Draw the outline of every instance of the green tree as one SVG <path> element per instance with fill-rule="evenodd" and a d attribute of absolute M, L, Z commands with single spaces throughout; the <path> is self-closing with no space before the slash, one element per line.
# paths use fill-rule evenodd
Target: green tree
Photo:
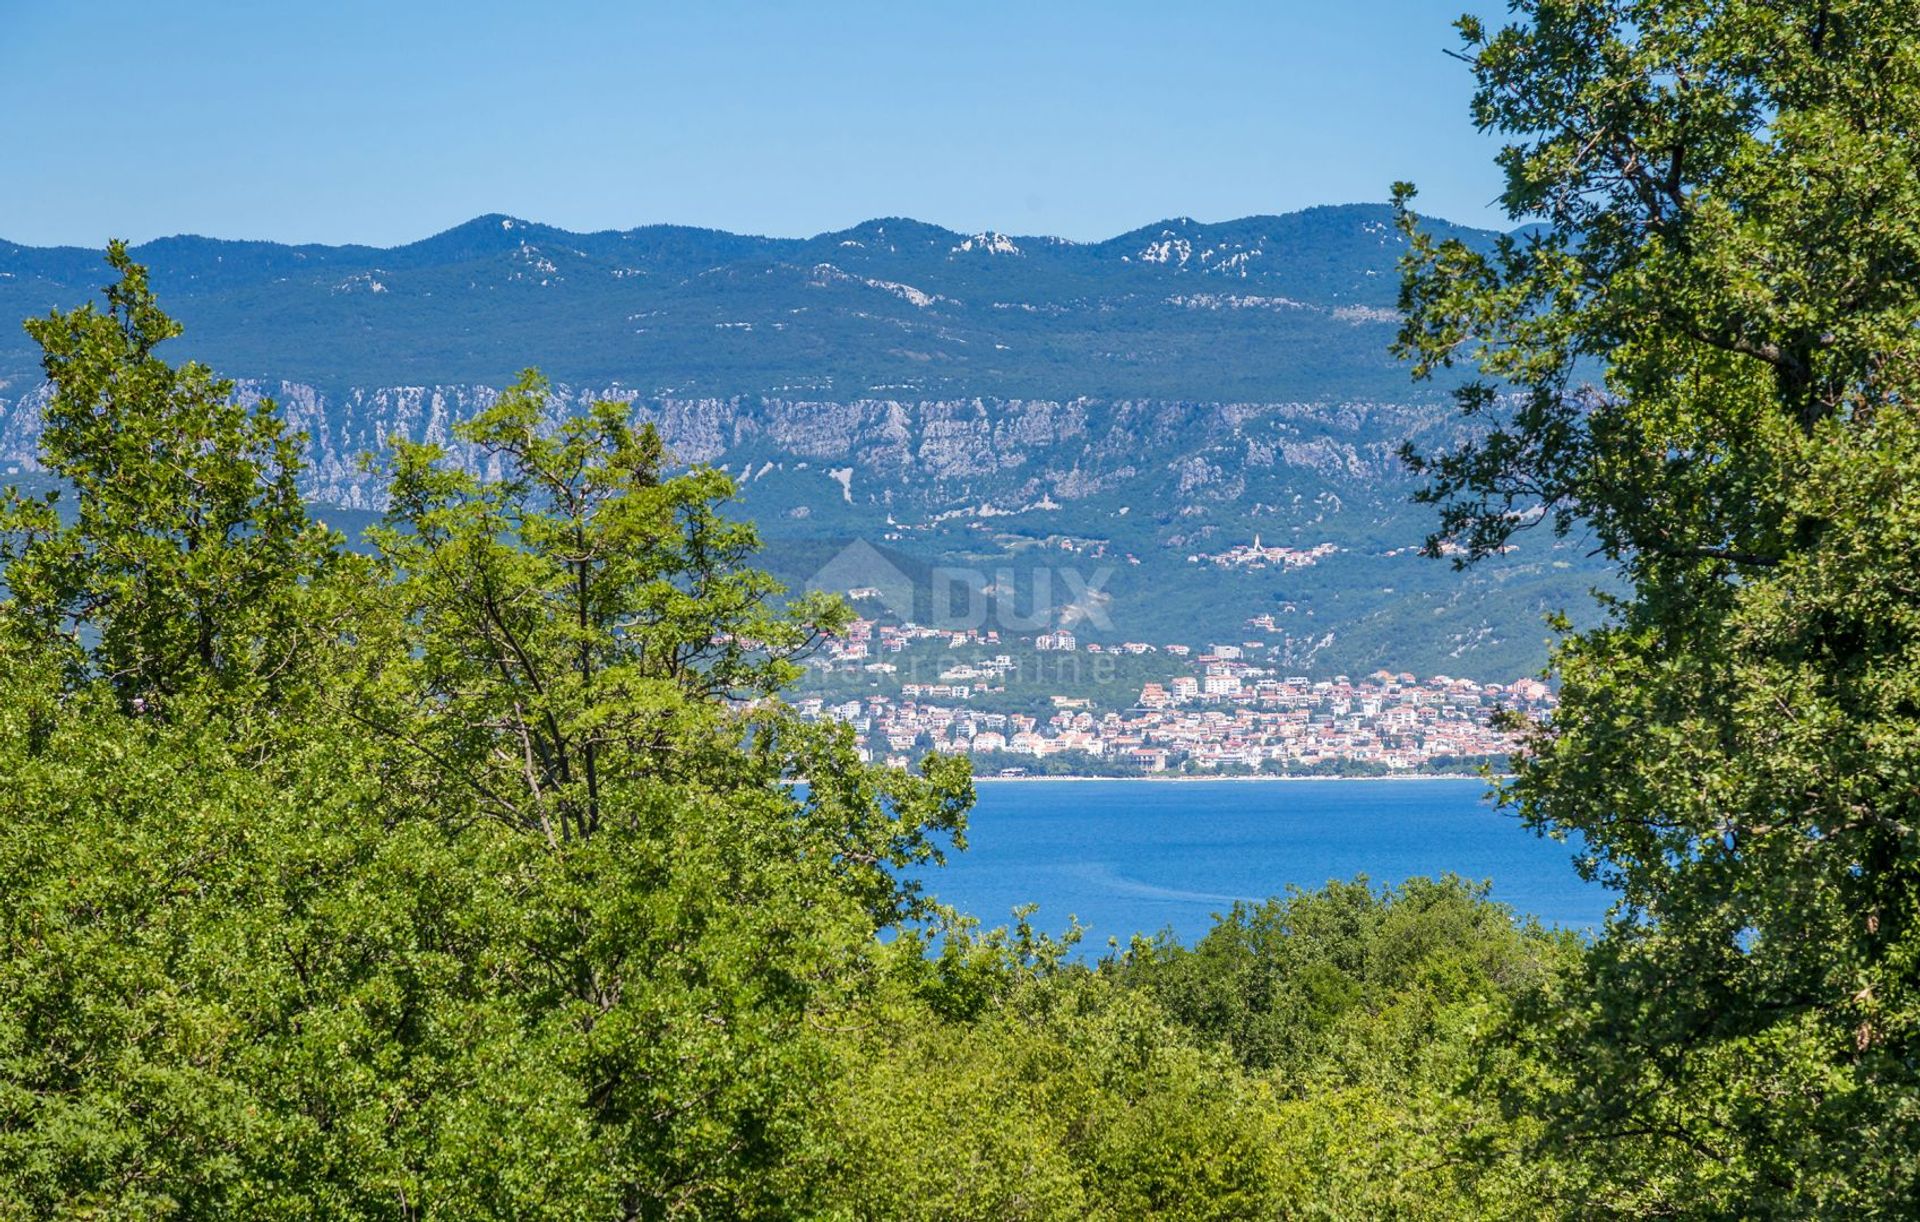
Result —
<path fill-rule="evenodd" d="M 9 592 L 4 611 L 16 635 L 63 649 L 72 679 L 102 678 L 127 702 L 154 712 L 188 688 L 209 688 L 270 703 L 314 634 L 301 589 L 330 566 L 336 543 L 307 517 L 297 489 L 299 441 L 286 433 L 270 399 L 243 406 L 233 386 L 197 363 L 170 366 L 154 350 L 182 329 L 159 309 L 142 268 L 115 241 L 107 259 L 120 278 L 106 289 L 107 310 L 88 305 L 27 322 L 53 392 L 44 413 L 41 460 L 73 493 L 78 509 L 63 523 L 56 493 L 34 500 L 10 490 L 0 511 L 0 554 Z"/>
<path fill-rule="evenodd" d="M 1402 994 L 1421 990 L 1437 1006 L 1488 999 L 1526 979 L 1547 975 L 1565 959 L 1567 945 L 1537 930 L 1518 930 L 1509 911 L 1489 901 L 1485 887 L 1472 887 L 1458 879 L 1410 879 L 1400 887 L 1374 891 L 1363 878 L 1308 892 L 1297 889 L 1261 904 L 1236 903 L 1191 950 L 1165 940 L 1140 944 L 1120 966 L 1129 977 L 1151 990 L 1183 1024 L 1227 1043 L 1248 1068 L 1278 1071 L 1283 1078 L 1298 1079 L 1325 1050 L 1330 1032 L 1355 1010 L 1378 1010 Z"/>
<path fill-rule="evenodd" d="M 725 474 L 706 468 L 668 479 L 669 456 L 652 426 L 631 429 L 625 404 L 605 403 L 547 430 L 547 384 L 531 370 L 458 434 L 506 474 L 487 484 L 446 463 L 438 446 L 398 443 L 389 474 L 392 505 L 375 537 L 410 629 L 405 648 L 419 657 L 406 679 L 419 713 L 391 736 L 417 745 L 493 810 L 558 842 L 594 834 L 605 819 L 609 789 L 631 783 L 635 769 L 657 778 L 690 777 L 737 746 L 719 732 L 728 701 L 766 699 L 798 676 L 791 659 L 845 620 L 845 607 L 813 596 L 782 612 L 770 603 L 777 584 L 743 564 L 758 544 L 752 526 L 720 518 L 716 506 L 732 492 Z"/>
<path fill-rule="evenodd" d="M 1516 996 L 1561 972 L 1579 953 L 1573 938 L 1520 927 L 1478 887 L 1420 880 L 1378 892 L 1359 880 L 1237 908 L 1190 951 L 1166 939 L 1144 940 L 1093 965 L 1065 958 L 1066 944 L 1035 937 L 1024 911 L 1015 930 L 976 936 L 962 926 L 931 956 L 909 939 L 867 1023 L 852 1028 L 849 1068 L 835 1087 L 835 1123 L 846 1135 L 833 1170 L 857 1216 L 955 1218 L 1455 1217 L 1541 1213 L 1551 1171 L 1522 1153 L 1531 1120 L 1506 1121 L 1476 1076 L 1506 1074 L 1519 1064 L 1511 1050 L 1481 1045 Z"/>
<path fill-rule="evenodd" d="M 390 777 L 438 820 L 493 822 L 509 830 L 520 888 L 499 952 L 517 984 L 498 998 L 575 1088 L 591 1164 L 622 1211 L 647 1215 L 788 1209 L 820 1186 L 795 1171 L 813 1155 L 817 1103 L 833 1062 L 817 1026 L 854 1004 L 873 979 L 875 934 L 923 911 L 899 868 L 939 859 L 939 838 L 959 832 L 972 793 L 964 762 L 929 758 L 920 777 L 862 766 L 845 731 L 803 725 L 772 698 L 799 673 L 794 659 L 847 618 L 842 603 L 813 595 L 778 604 L 779 585 L 745 563 L 759 544 L 753 528 L 720 515 L 732 483 L 711 468 L 670 474 L 671 459 L 652 427 L 631 428 L 626 404 L 598 403 L 583 416 L 550 421 L 547 384 L 532 370 L 458 433 L 500 477 L 483 481 L 449 465 L 436 447 L 399 445 L 392 460 L 390 513 L 373 536 L 382 556 L 387 640 L 363 652 L 359 685 L 343 708 L 379 736 Z"/>
<path fill-rule="evenodd" d="M 1545 1001 L 1536 1034 L 1547 1071 L 1515 1082 L 1515 1103 L 1550 1115 L 1555 1149 L 1588 1152 L 1592 1198 L 1622 1210 L 1769 1213 L 1912 1211 L 1920 1188 L 1920 999 L 1914 965 L 1920 946 L 1919 662 L 1915 591 L 1920 589 L 1920 425 L 1912 412 L 1920 371 L 1920 10 L 1905 0 L 1738 4 L 1641 0 L 1518 0 L 1505 28 L 1461 20 L 1478 127 L 1504 136 L 1505 210 L 1530 227 L 1484 250 L 1422 234 L 1406 186 L 1396 188 L 1408 241 L 1400 348 L 1422 378 L 1470 366 L 1456 393 L 1479 436 L 1447 453 L 1411 456 L 1441 517 L 1430 551 L 1455 542 L 1473 559 L 1514 543 L 1532 522 L 1587 532 L 1626 579 L 1602 626 L 1559 645 L 1560 710 L 1533 735 L 1507 799 L 1537 828 L 1584 837 L 1588 871 L 1620 889 L 1621 900 L 1578 985 Z"/>
<path fill-rule="evenodd" d="M 879 933 L 934 911 L 899 874 L 959 836 L 972 792 L 964 761 L 929 760 L 918 775 L 863 766 L 846 731 L 801 725 L 772 698 L 810 638 L 845 613 L 813 599 L 779 607 L 777 586 L 745 565 L 755 537 L 719 514 L 731 485 L 713 471 L 672 472 L 656 437 L 607 404 L 578 421 L 548 422 L 542 385 L 532 376 L 465 431 L 504 478 L 470 479 L 420 447 L 396 455 L 394 507 L 374 563 L 341 556 L 298 508 L 298 451 L 263 412 L 245 410 L 204 370 L 166 367 L 150 348 L 174 331 L 119 248 L 108 315 L 79 310 L 36 327 L 58 387 L 45 457 L 82 498 L 71 525 L 47 502 L 13 501 L 0 646 L 0 785 L 11 797 L 0 849 L 0 1215 L 744 1217 L 816 1212 L 835 1198 L 827 1087 L 842 1070 L 838 1031 L 891 970 Z"/>
<path fill-rule="evenodd" d="M 457 430 L 503 478 L 485 482 L 448 465 L 438 447 L 400 443 L 393 458 L 390 511 L 374 534 L 391 598 L 383 647 L 367 649 L 360 694 L 347 710 L 417 765 L 409 784 L 541 836 L 553 847 L 600 832 L 608 814 L 663 786 L 693 787 L 718 794 L 759 793 L 797 776 L 809 780 L 804 808 L 841 840 L 831 859 L 885 922 L 909 915 L 911 891 L 890 870 L 940 860 L 936 837 L 960 833 L 971 790 L 963 760 L 929 758 L 926 782 L 860 764 L 845 730 L 805 725 L 773 698 L 800 674 L 796 660 L 850 617 L 838 598 L 812 593 L 779 603 L 780 584 L 745 563 L 760 546 L 755 528 L 720 514 L 734 487 L 724 473 L 705 467 L 669 476 L 669 457 L 653 427 L 631 428 L 626 405 L 607 402 L 549 427 L 547 383 L 531 369 L 489 409 Z"/>

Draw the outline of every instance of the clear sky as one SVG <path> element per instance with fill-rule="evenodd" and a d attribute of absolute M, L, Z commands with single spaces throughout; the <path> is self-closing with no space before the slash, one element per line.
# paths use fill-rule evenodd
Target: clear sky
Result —
<path fill-rule="evenodd" d="M 580 230 L 673 222 L 776 235 L 810 235 L 876 216 L 906 215 L 958 229 L 1102 238 L 1172 215 L 1216 219 L 1384 197 L 1397 177 L 1421 184 L 1423 211 L 1465 222 L 1495 222 L 1494 142 L 1471 129 L 1465 66 L 1447 57 L 1459 4 L 1496 17 L 1502 5 L 1461 0 L 1231 0 L 978 3 L 684 0 L 680 3 L 307 0 L 0 0 L 0 236 L 17 242 L 89 244 L 183 233 L 290 241 L 404 243 L 492 210 Z"/>

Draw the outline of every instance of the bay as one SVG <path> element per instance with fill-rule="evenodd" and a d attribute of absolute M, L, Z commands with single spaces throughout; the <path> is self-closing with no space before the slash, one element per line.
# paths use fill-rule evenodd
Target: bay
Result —
<path fill-rule="evenodd" d="M 991 926 L 1006 923 L 1014 906 L 1037 902 L 1036 928 L 1058 933 L 1073 915 L 1087 928 L 1086 948 L 1098 952 L 1109 938 L 1169 930 L 1189 945 L 1237 900 L 1261 901 L 1294 885 L 1309 888 L 1362 875 L 1376 885 L 1454 873 L 1472 881 L 1490 880 L 1493 898 L 1546 924 L 1580 930 L 1598 929 L 1613 893 L 1579 878 L 1571 864 L 1576 846 L 1536 836 L 1486 800 L 1487 784 L 1475 779 L 1435 779 L 1271 781 L 980 781 L 965 852 L 950 853 L 948 866 L 924 874 L 927 890 Z"/>

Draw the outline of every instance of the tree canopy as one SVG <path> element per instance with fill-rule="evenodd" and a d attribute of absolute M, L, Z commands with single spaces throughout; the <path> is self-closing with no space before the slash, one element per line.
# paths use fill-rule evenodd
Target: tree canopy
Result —
<path fill-rule="evenodd" d="M 455 436 L 481 456 L 481 478 L 429 445 L 385 454 L 391 504 L 361 552 L 312 522 L 297 497 L 300 440 L 201 366 L 170 366 L 154 350 L 177 331 L 117 246 L 107 304 L 34 321 L 55 390 L 44 454 L 72 500 L 11 498 L 0 524 L 0 791 L 10 795 L 0 851 L 0 1216 L 1234 1218 L 1310 1212 L 1448 1216 L 1538 1196 L 1540 1178 L 1513 1159 L 1520 1131 L 1473 1082 L 1475 1039 L 1537 979 L 1565 971 L 1576 944 L 1525 925 L 1457 879 L 1377 891 L 1359 882 L 1234 913 L 1193 952 L 1157 938 L 1090 959 L 1027 922 L 987 931 L 922 891 L 926 871 L 963 842 L 972 789 L 965 760 L 934 755 L 910 771 L 863 764 L 847 728 L 800 722 L 778 697 L 812 642 L 847 616 L 836 601 L 784 594 L 752 565 L 754 529 L 728 517 L 725 473 L 682 465 L 617 403 L 561 420 L 533 371 Z M 1456 1158 L 1457 1122 L 1489 1137 L 1485 1163 Z"/>
<path fill-rule="evenodd" d="M 1508 26 L 1460 22 L 1478 126 L 1503 137 L 1504 207 L 1523 228 L 1488 252 L 1424 236 L 1407 186 L 1397 190 L 1408 239 L 1400 349 L 1423 377 L 1466 366 L 1459 403 L 1484 429 L 1470 445 L 1412 458 L 1441 514 L 1433 552 L 1455 543 L 1469 560 L 1514 543 L 1535 522 L 1589 537 L 1626 579 L 1599 629 L 1565 636 L 1555 658 L 1562 703 L 1521 760 L 1509 800 L 1539 828 L 1583 836 L 1590 871 L 1621 889 L 1622 901 L 1577 987 L 1544 1008 L 1530 1036 L 1553 1073 L 1516 1094 L 1515 1105 L 1553 1118 L 1552 1142 L 1587 1150 L 1613 1209 L 1751 1214 L 1913 1210 L 1915 1197 L 1918 848 L 1915 492 L 1920 492 L 1920 174 L 1920 7 L 1895 0 L 1771 3 L 1521 0 Z"/>
<path fill-rule="evenodd" d="M 1233 907 L 1192 947 L 1160 935 L 1092 954 L 1021 912 L 995 929 L 939 903 L 928 872 L 964 844 L 973 786 L 965 760 L 932 754 L 910 770 L 863 762 L 847 728 L 803 722 L 780 699 L 810 647 L 848 615 L 834 599 L 788 595 L 753 565 L 757 532 L 729 515 L 726 473 L 682 462 L 617 402 L 563 419 L 534 370 L 454 434 L 478 464 L 417 444 L 375 456 L 392 497 L 360 552 L 310 519 L 300 500 L 301 439 L 211 371 L 157 351 L 179 331 L 117 243 L 105 302 L 29 321 L 52 391 L 41 452 L 61 491 L 0 505 L 0 941 L 0 1217 L 1138 1218 L 1913 1215 L 1920 1196 L 1920 222 L 1920 5 L 1913 0 L 1515 0 L 1507 25 L 1460 21 L 1479 126 L 1500 136 L 1513 234 L 1488 250 L 1430 231 L 1396 189 L 1406 242 L 1399 355 L 1455 392 L 1468 426 L 1452 449 L 1408 455 L 1439 518 L 1427 550 L 1466 565 L 1545 530 L 1588 538 L 1620 571 L 1598 627 L 1560 626 L 1558 712 L 1534 726 L 1501 795 L 1532 828 L 1583 844 L 1582 869 L 1620 894 L 1595 941 L 1540 929 L 1459 878 L 1337 883 Z"/>

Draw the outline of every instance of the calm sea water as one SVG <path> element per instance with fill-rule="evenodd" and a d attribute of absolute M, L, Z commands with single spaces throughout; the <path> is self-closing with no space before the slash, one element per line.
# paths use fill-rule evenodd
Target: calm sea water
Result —
<path fill-rule="evenodd" d="M 1493 897 L 1548 924 L 1580 929 L 1599 926 L 1612 894 L 1580 880 L 1571 866 L 1573 846 L 1538 837 L 1484 801 L 1486 785 L 1474 779 L 1279 782 L 1137 781 L 979 782 L 967 849 L 925 876 L 929 892 L 992 925 L 1004 923 L 1013 907 L 1038 902 L 1037 927 L 1058 932 L 1072 913 L 1088 928 L 1087 948 L 1103 948 L 1107 938 L 1170 929 L 1190 945 L 1237 899 L 1262 900 L 1294 884 L 1309 888 L 1363 874 L 1376 884 L 1451 872 L 1471 880 L 1491 880 Z"/>

